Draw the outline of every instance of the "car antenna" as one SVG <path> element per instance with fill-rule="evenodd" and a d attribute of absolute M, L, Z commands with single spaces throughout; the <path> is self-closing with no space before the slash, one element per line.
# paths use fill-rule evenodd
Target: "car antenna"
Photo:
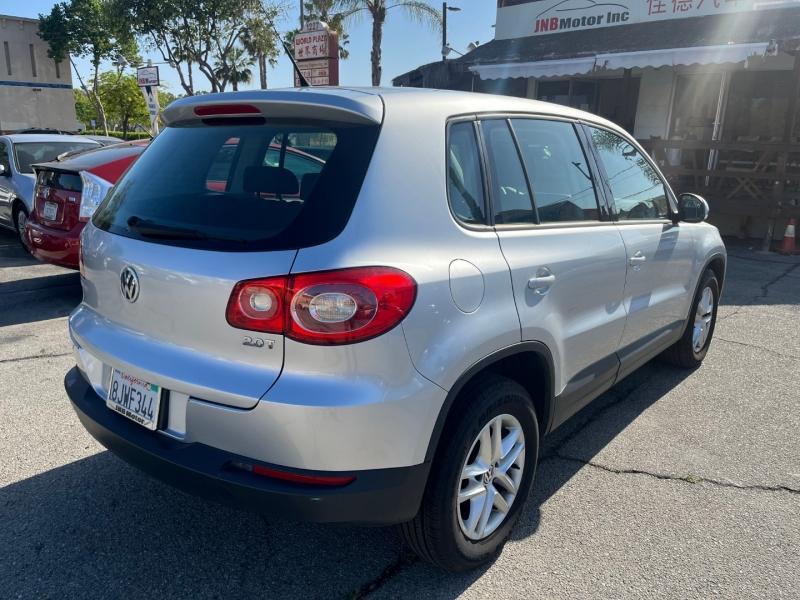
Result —
<path fill-rule="evenodd" d="M 266 18 L 281 44 L 292 64 L 295 72 L 298 77 L 300 83 L 300 87 L 311 87 L 308 81 L 302 73 L 288 45 L 278 31 L 272 19 Z"/>

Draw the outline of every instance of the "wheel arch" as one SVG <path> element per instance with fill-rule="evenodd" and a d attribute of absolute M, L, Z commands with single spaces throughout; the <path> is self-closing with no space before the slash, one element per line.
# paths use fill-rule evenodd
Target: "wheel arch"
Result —
<path fill-rule="evenodd" d="M 720 293 L 722 290 L 724 285 L 724 281 L 726 273 L 726 257 L 721 253 L 716 253 L 707 259 L 703 270 L 700 275 L 710 268 L 714 272 L 720 287 Z M 699 280 L 697 285 L 699 286 Z"/>
<path fill-rule="evenodd" d="M 523 386 L 531 396 L 539 423 L 540 435 L 544 435 L 550 428 L 553 415 L 554 393 L 554 368 L 552 354 L 545 344 L 535 341 L 526 341 L 499 350 L 485 357 L 466 370 L 456 381 L 449 391 L 441 408 L 432 432 L 425 458 L 426 462 L 433 460 L 448 420 L 457 413 L 459 407 L 467 398 L 461 394 L 467 384 L 483 373 L 492 372 L 508 377 Z"/>
<path fill-rule="evenodd" d="M 15 226 L 16 224 L 16 217 L 17 211 L 21 208 L 25 210 L 30 215 L 30 210 L 22 199 L 18 197 L 14 197 L 11 203 L 11 215 Z"/>

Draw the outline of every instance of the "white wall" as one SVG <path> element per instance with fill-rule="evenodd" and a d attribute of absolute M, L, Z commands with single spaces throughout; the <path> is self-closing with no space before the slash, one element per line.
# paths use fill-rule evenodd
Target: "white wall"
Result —
<path fill-rule="evenodd" d="M 641 76 L 634 130 L 634 136 L 638 139 L 646 139 L 652 136 L 667 138 L 669 129 L 669 112 L 673 91 L 674 71 L 672 67 L 663 67 L 656 69 L 646 69 L 642 71 Z"/>
<path fill-rule="evenodd" d="M 0 15 L 0 130 L 14 130 L 29 127 L 51 127 L 60 129 L 73 130 L 77 128 L 69 60 L 62 61 L 57 68 L 55 62 L 47 56 L 48 46 L 38 35 L 38 20 Z M 31 57 L 31 44 L 33 48 L 33 61 Z"/>

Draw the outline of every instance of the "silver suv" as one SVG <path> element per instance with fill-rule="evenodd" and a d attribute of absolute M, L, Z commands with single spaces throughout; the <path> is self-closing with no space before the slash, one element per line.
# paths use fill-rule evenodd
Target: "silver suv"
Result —
<path fill-rule="evenodd" d="M 200 96 L 175 101 L 164 113 L 168 125 L 101 204 L 82 236 L 83 303 L 69 317 L 77 364 L 64 383 L 80 420 L 94 437 L 122 458 L 165 481 L 198 494 L 288 518 L 322 522 L 397 523 L 417 554 L 449 570 L 470 569 L 492 558 L 507 538 L 532 487 L 541 439 L 602 392 L 658 354 L 687 369 L 700 365 L 711 341 L 727 255 L 717 230 L 704 222 L 708 207 L 697 195 L 675 197 L 650 159 L 624 130 L 593 115 L 554 105 L 506 97 L 441 91 L 319 88 Z"/>

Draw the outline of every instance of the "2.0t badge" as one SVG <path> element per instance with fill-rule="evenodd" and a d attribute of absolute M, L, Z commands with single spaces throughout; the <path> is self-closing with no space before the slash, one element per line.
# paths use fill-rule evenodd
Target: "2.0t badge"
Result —
<path fill-rule="evenodd" d="M 140 288 L 138 275 L 132 267 L 127 266 L 121 271 L 120 278 L 121 290 L 122 294 L 129 302 L 133 303 L 138 299 Z"/>

